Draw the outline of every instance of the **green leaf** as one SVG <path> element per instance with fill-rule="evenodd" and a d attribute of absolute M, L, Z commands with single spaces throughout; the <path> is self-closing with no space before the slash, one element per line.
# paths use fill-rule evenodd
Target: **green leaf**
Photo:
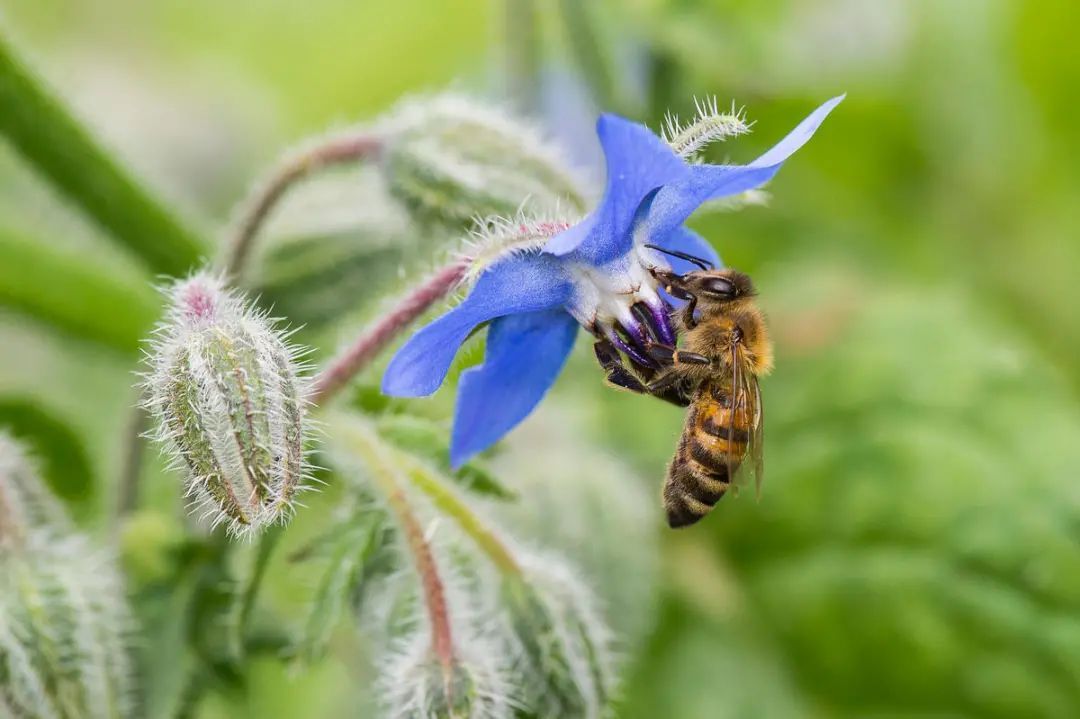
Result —
<path fill-rule="evenodd" d="M 109 275 L 109 270 L 82 255 L 59 251 L 47 242 L 0 228 L 0 254 L 4 259 L 0 264 L 0 305 L 10 307 L 69 334 L 127 352 L 136 350 L 158 316 L 159 301 L 152 288 L 144 284 L 126 284 Z"/>
<path fill-rule="evenodd" d="M 300 555 L 304 559 L 318 558 L 324 562 L 324 568 L 313 595 L 301 637 L 295 651 L 297 658 L 306 663 L 315 662 L 324 655 L 333 631 L 337 627 L 349 604 L 350 597 L 361 590 L 373 568 L 371 561 L 387 541 L 383 513 L 369 509 L 350 514 L 347 520 L 339 523 L 319 538 Z"/>
<path fill-rule="evenodd" d="M 444 429 L 435 421 L 410 415 L 396 414 L 380 416 L 376 422 L 379 433 L 387 440 L 402 449 L 416 454 L 435 463 L 440 469 L 458 481 L 466 488 L 479 494 L 502 500 L 513 500 L 517 498 L 517 494 L 505 486 L 475 460 L 467 463 L 456 471 L 451 471 L 448 452 L 448 436 Z"/>
<path fill-rule="evenodd" d="M 155 272 L 181 276 L 200 262 L 205 250 L 197 235 L 187 228 L 98 144 L 16 53 L 9 39 L 0 32 L 0 133 L 7 137 L 17 151 L 66 197 Z"/>
<path fill-rule="evenodd" d="M 24 443 L 39 466 L 45 481 L 54 494 L 62 500 L 77 518 L 85 519 L 93 512 L 97 497 L 98 483 L 85 447 L 79 435 L 62 420 L 32 400 L 13 397 L 0 397 L 0 430 L 6 431 Z"/>

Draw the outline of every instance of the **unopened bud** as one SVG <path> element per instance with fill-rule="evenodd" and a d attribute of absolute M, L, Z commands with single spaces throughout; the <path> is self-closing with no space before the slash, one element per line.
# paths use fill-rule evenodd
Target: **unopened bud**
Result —
<path fill-rule="evenodd" d="M 61 505 L 50 493 L 36 469 L 26 455 L 20 443 L 5 433 L 0 432 L 0 553 L 22 547 L 33 533 L 49 534 L 70 529 L 70 523 Z"/>
<path fill-rule="evenodd" d="M 25 553 L 0 555 L 0 691 L 0 714 L 6 717 L 54 717 L 58 719 L 121 719 L 132 716 L 133 685 L 127 643 L 130 621 L 118 575 L 110 558 L 88 546 L 80 536 L 70 536 L 37 543 Z"/>
<path fill-rule="evenodd" d="M 171 290 L 171 306 L 151 355 L 153 367 L 147 382 L 148 407 L 157 420 L 157 435 L 185 473 L 187 494 L 213 523 L 226 522 L 231 533 L 246 533 L 286 519 L 304 474 L 305 401 L 297 351 L 287 345 L 285 334 L 275 329 L 270 319 L 224 288 L 221 279 L 202 273 L 177 283 Z"/>
<path fill-rule="evenodd" d="M 392 661 L 382 680 L 382 698 L 386 716 L 403 719 L 499 719 L 512 716 L 511 705 L 500 677 L 488 664 L 495 653 L 494 648 L 486 648 L 475 657 L 455 657 L 447 666 L 435 656 L 424 636 L 420 634 L 409 641 L 404 651 Z"/>
<path fill-rule="evenodd" d="M 538 212 L 568 211 L 577 215 L 585 210 L 585 200 L 579 183 L 560 154 L 529 125 L 496 109 L 459 96 L 447 95 L 407 101 L 382 124 L 386 142 L 381 165 L 390 191 L 418 218 L 457 229 L 468 227 L 476 217 L 496 215 L 508 216 L 523 208 Z"/>
<path fill-rule="evenodd" d="M 523 577 L 504 578 L 503 598 L 509 612 L 510 630 L 520 657 L 520 678 L 525 689 L 525 703 L 540 716 L 600 717 L 612 697 L 614 675 L 610 633 L 596 606 L 595 598 L 582 579 L 561 563 L 525 556 Z"/>

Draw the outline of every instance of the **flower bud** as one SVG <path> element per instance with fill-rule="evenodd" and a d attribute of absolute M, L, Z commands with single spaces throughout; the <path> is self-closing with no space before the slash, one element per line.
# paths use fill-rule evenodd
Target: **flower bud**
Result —
<path fill-rule="evenodd" d="M 225 522 L 235 535 L 258 530 L 273 522 L 287 519 L 292 501 L 304 476 L 305 403 L 297 351 L 287 345 L 285 334 L 273 328 L 271 320 L 225 289 L 220 279 L 201 272 L 171 288 L 171 306 L 151 355 L 153 367 L 147 382 L 148 408 L 157 420 L 157 436 L 185 472 L 187 494 L 213 523 Z"/>
<path fill-rule="evenodd" d="M 122 589 L 111 559 L 89 547 L 81 537 L 71 535 L 34 543 L 24 552 L 0 555 L 0 653 L 0 712 L 6 717 L 54 717 L 58 719 L 121 719 L 132 715 L 133 685 L 126 642 L 129 621 Z"/>
<path fill-rule="evenodd" d="M 0 432 L 0 553 L 24 546 L 31 534 L 61 532 L 70 530 L 70 523 L 61 505 L 49 492 L 36 470 L 26 456 L 20 443 L 5 433 Z"/>
<path fill-rule="evenodd" d="M 498 673 L 487 664 L 495 654 L 493 647 L 471 652 L 469 657 L 456 656 L 447 667 L 433 653 L 423 632 L 408 640 L 404 651 L 392 660 L 382 679 L 382 700 L 386 716 L 403 719 L 496 719 L 512 716 L 505 688 Z M 470 644 L 459 649 L 478 649 Z"/>
<path fill-rule="evenodd" d="M 561 209 L 580 214 L 586 209 L 580 185 L 561 156 L 529 125 L 494 108 L 458 96 L 446 95 L 406 102 L 382 124 L 385 143 L 381 164 L 389 189 L 417 218 L 457 229 L 470 226 L 474 218 L 493 215 L 510 216 L 523 207 L 535 212 L 553 212 Z"/>
<path fill-rule="evenodd" d="M 510 631 L 519 659 L 520 680 L 524 688 L 526 705 L 540 716 L 600 717 L 613 696 L 614 664 L 610 648 L 610 633 L 596 606 L 595 598 L 581 578 L 567 566 L 552 559 L 524 556 L 523 560 L 524 576 L 504 578 L 503 599 L 508 611 Z"/>

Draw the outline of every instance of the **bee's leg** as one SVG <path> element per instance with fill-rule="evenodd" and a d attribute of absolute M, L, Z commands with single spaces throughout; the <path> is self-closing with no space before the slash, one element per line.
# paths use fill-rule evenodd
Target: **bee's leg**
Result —
<path fill-rule="evenodd" d="M 707 365 L 711 364 L 711 360 L 703 355 L 660 344 L 651 344 L 649 348 L 649 353 L 652 358 L 664 365 L 675 365 L 684 364 Z"/>
<path fill-rule="evenodd" d="M 674 404 L 684 407 L 690 405 L 692 392 L 688 390 L 690 386 L 683 374 L 675 369 L 666 372 L 657 379 L 647 384 L 645 389 L 651 394 Z"/>
<path fill-rule="evenodd" d="M 606 339 L 600 339 L 594 345 L 594 351 L 599 362 L 607 374 L 607 380 L 614 385 L 641 394 L 650 394 L 675 405 L 684 407 L 688 405 L 690 400 L 678 385 L 672 384 L 663 386 L 658 390 L 654 392 L 629 368 L 625 365 L 614 345 Z M 643 368 L 651 377 L 654 371 L 648 368 Z"/>
<path fill-rule="evenodd" d="M 617 386 L 638 393 L 647 394 L 647 389 L 644 383 L 626 366 L 614 345 L 608 339 L 601 339 L 594 343 L 594 351 L 598 361 L 607 374 L 607 380 Z"/>

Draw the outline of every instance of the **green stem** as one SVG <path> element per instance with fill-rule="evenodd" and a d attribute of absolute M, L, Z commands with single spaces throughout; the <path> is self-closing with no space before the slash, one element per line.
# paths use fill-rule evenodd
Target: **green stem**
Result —
<path fill-rule="evenodd" d="M 251 576 L 244 594 L 240 610 L 238 625 L 240 638 L 246 645 L 249 633 L 250 619 L 273 553 L 283 533 L 284 527 L 278 523 L 267 529 L 259 539 L 258 549 L 253 563 Z"/>
<path fill-rule="evenodd" d="M 424 493 L 439 510 L 454 519 L 465 534 L 471 538 L 504 576 L 519 576 L 523 573 L 520 565 L 506 545 L 460 497 L 449 487 L 441 476 L 423 463 L 405 452 L 397 451 L 397 457 L 408 467 L 408 475 L 414 485 Z"/>
<path fill-rule="evenodd" d="M 6 136 L 16 150 L 68 199 L 95 221 L 155 273 L 183 275 L 199 262 L 206 251 L 197 235 L 184 225 L 99 145 L 91 135 L 70 113 L 16 53 L 7 37 L 0 33 L 0 134 Z"/>

